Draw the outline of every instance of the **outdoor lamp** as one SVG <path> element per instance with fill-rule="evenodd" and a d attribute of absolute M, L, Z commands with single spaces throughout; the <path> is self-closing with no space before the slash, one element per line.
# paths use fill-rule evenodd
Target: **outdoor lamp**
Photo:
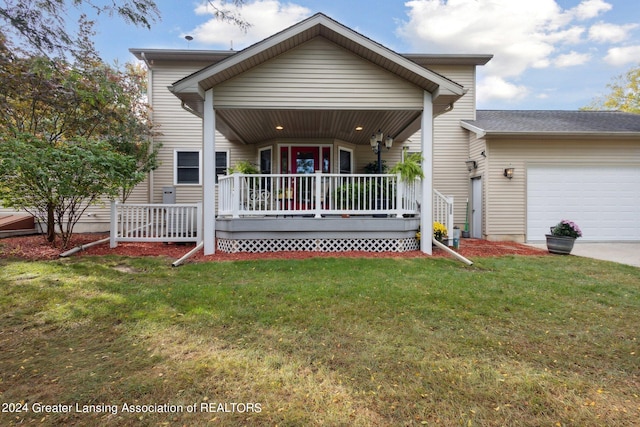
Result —
<path fill-rule="evenodd" d="M 474 160 L 468 159 L 470 160 L 465 161 L 468 171 L 470 172 L 475 169 L 477 169 L 477 162 Z"/>
<path fill-rule="evenodd" d="M 508 179 L 512 179 L 513 177 L 514 172 L 514 168 L 513 167 L 509 167 L 504 169 L 504 176 L 508 178 Z"/>
<path fill-rule="evenodd" d="M 372 149 L 374 153 L 377 153 L 378 142 L 377 141 L 376 135 L 372 134 L 372 135 L 370 138 L 370 144 Z"/>
<path fill-rule="evenodd" d="M 385 138 L 383 133 L 380 129 L 376 134 L 372 134 L 370 138 L 370 143 L 373 153 L 379 153 L 381 144 L 384 142 L 384 146 L 388 149 L 391 149 L 393 143 L 393 139 L 390 135 Z"/>
<path fill-rule="evenodd" d="M 372 134 L 370 138 L 370 144 L 373 151 L 377 155 L 378 173 L 382 174 L 381 146 L 382 142 L 384 145 L 388 150 L 391 149 L 393 143 L 393 139 L 390 135 L 385 138 L 383 133 L 380 129 L 376 134 Z"/>

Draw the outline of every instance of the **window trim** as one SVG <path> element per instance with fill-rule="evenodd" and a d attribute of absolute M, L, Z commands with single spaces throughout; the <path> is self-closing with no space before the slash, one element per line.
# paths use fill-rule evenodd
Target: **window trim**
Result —
<path fill-rule="evenodd" d="M 338 150 L 337 169 L 337 173 L 342 174 L 343 174 L 341 168 L 341 153 L 342 151 L 350 153 L 350 170 L 349 174 L 353 174 L 354 172 L 354 150 L 350 148 L 340 146 L 339 145 Z"/>
<path fill-rule="evenodd" d="M 175 186 L 198 186 L 202 185 L 202 171 L 203 167 L 202 162 L 202 149 L 195 149 L 181 148 L 179 149 L 174 149 L 173 164 L 173 181 Z M 187 152 L 198 152 L 198 183 L 182 183 L 178 182 L 178 153 L 184 153 Z"/>

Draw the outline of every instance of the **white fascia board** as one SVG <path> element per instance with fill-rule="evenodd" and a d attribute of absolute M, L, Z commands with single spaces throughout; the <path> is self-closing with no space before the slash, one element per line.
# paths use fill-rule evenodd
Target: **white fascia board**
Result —
<path fill-rule="evenodd" d="M 476 134 L 478 138 L 482 138 L 486 135 L 486 131 L 478 127 L 471 125 L 468 123 L 464 121 L 460 121 L 460 123 L 461 127 L 472 132 Z"/>
<path fill-rule="evenodd" d="M 199 82 L 224 70 L 232 67 L 248 59 L 262 51 L 266 50 L 281 43 L 295 35 L 308 29 L 318 24 L 313 18 L 298 24 L 286 30 L 276 34 L 241 51 L 229 58 L 219 63 L 199 71 L 191 75 L 173 86 L 174 92 L 181 92 L 187 89 L 194 84 L 198 84 Z"/>
<path fill-rule="evenodd" d="M 322 14 L 318 14 L 262 41 L 257 43 L 218 63 L 195 73 L 172 86 L 172 93 L 189 92 L 190 87 L 199 84 L 199 82 L 227 69 L 237 65 L 259 53 L 275 46 L 317 25 L 321 25 L 334 32 L 343 36 L 373 52 L 389 60 L 418 75 L 439 85 L 441 94 L 450 94 L 460 96 L 464 95 L 465 91 L 464 87 L 434 72 L 429 70 L 348 28 L 330 19 Z"/>
<path fill-rule="evenodd" d="M 406 69 L 439 85 L 439 94 L 448 94 L 462 96 L 465 92 L 464 87 L 440 75 L 421 66 L 397 53 L 396 53 L 380 44 L 373 41 L 346 27 L 325 18 L 323 24 L 333 31 L 358 43 L 369 50 L 394 62 Z"/>

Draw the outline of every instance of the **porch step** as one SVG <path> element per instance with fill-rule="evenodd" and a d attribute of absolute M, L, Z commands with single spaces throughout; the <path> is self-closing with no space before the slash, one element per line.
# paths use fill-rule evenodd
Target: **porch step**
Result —
<path fill-rule="evenodd" d="M 2 214 L 0 217 L 0 237 L 5 237 L 36 233 L 35 222 L 34 217 L 30 215 L 20 214 Z"/>

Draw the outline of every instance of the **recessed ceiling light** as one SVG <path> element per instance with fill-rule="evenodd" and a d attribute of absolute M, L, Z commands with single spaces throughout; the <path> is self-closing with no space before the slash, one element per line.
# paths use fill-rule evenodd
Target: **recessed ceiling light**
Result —
<path fill-rule="evenodd" d="M 362 131 L 363 129 L 363 127 L 362 126 L 358 126 L 354 129 L 357 131 Z"/>
<path fill-rule="evenodd" d="M 281 125 L 277 125 L 276 128 L 276 130 L 282 130 L 285 128 Z"/>

